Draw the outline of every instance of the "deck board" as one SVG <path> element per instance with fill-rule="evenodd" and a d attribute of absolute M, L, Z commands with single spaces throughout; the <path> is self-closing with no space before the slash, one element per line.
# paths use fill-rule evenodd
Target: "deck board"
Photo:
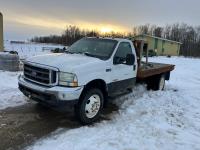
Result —
<path fill-rule="evenodd" d="M 149 62 L 148 64 L 142 63 L 142 64 L 138 70 L 137 75 L 138 78 L 140 79 L 144 79 L 152 76 L 155 75 L 161 74 L 167 72 L 174 70 L 175 65 L 168 64 L 164 64 L 158 63 Z"/>

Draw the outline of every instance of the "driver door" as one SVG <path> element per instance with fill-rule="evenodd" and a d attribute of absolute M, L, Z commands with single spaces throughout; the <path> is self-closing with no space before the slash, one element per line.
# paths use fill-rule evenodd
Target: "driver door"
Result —
<path fill-rule="evenodd" d="M 133 87 L 135 84 L 136 78 L 135 63 L 133 64 L 135 65 L 127 65 L 126 62 L 126 58 L 127 54 L 133 54 L 132 48 L 130 43 L 128 42 L 121 42 L 119 45 L 117 50 L 114 56 L 113 61 L 112 69 L 111 82 L 108 87 L 109 93 L 113 93 L 110 95 L 115 95 L 119 93 L 123 92 L 128 89 Z"/>

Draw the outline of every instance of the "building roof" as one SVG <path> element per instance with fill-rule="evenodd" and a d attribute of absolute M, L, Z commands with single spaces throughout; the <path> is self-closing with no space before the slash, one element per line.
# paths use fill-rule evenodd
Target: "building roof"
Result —
<path fill-rule="evenodd" d="M 183 44 L 180 42 L 171 40 L 159 37 L 149 35 L 145 34 L 141 34 L 143 35 L 138 35 L 134 37 L 144 36 L 153 38 L 162 40 L 175 43 L 179 44 Z"/>

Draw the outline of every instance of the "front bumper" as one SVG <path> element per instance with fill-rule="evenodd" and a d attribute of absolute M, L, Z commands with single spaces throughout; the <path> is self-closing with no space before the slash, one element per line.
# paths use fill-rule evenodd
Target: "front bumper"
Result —
<path fill-rule="evenodd" d="M 57 86 L 51 87 L 42 86 L 26 80 L 23 76 L 20 75 L 18 79 L 19 88 L 22 93 L 29 98 L 39 102 L 42 102 L 55 105 L 62 103 L 68 102 L 69 103 L 73 103 L 73 104 L 77 103 L 83 89 L 83 87 L 72 88 L 66 87 Z"/>

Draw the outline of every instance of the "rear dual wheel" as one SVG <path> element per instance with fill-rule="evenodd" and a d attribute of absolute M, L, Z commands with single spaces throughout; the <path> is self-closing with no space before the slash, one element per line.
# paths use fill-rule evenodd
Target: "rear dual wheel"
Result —
<path fill-rule="evenodd" d="M 163 75 L 159 75 L 151 78 L 147 80 L 147 89 L 150 90 L 156 90 L 154 91 L 160 90 L 164 90 L 165 86 L 165 74 L 161 74 Z"/>
<path fill-rule="evenodd" d="M 165 86 L 165 77 L 166 76 L 162 75 L 161 76 L 158 83 L 158 88 L 156 89 L 160 90 L 164 90 Z"/>

